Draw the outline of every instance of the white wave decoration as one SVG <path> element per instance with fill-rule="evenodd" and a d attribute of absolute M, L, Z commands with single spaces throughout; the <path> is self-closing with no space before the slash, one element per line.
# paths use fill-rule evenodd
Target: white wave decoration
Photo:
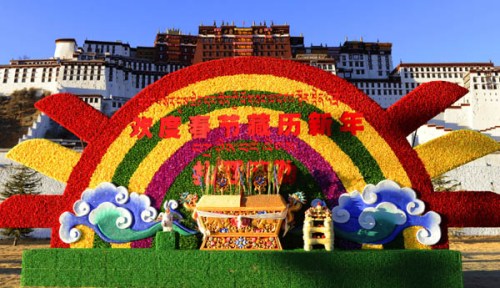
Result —
<path fill-rule="evenodd" d="M 350 218 L 350 214 L 347 210 L 340 207 L 341 206 L 337 206 L 332 209 L 332 217 L 335 222 L 340 223 L 346 223 Z"/>
<path fill-rule="evenodd" d="M 168 200 L 170 201 L 166 202 L 165 201 L 164 208 L 166 208 L 165 205 L 168 205 L 169 208 L 173 210 L 176 210 L 177 209 L 179 205 L 177 201 L 175 200 Z"/>
<path fill-rule="evenodd" d="M 90 206 L 86 201 L 82 200 L 79 200 L 74 203 L 73 208 L 75 215 L 79 217 L 87 215 L 90 211 Z"/>
<path fill-rule="evenodd" d="M 141 219 L 145 222 L 150 222 L 154 221 L 157 217 L 157 210 L 152 207 L 147 207 L 146 209 L 141 212 Z"/>
<path fill-rule="evenodd" d="M 115 201 L 120 204 L 125 204 L 129 199 L 129 195 L 128 191 L 125 187 L 121 186 L 120 186 L 116 188 L 117 192 L 117 193 L 115 197 Z"/>
<path fill-rule="evenodd" d="M 366 213 L 364 210 L 360 215 L 358 219 L 358 221 L 361 227 L 369 230 L 375 227 L 376 223 L 375 217 L 374 217 L 373 213 Z"/>
<path fill-rule="evenodd" d="M 60 221 L 61 226 L 59 230 L 59 236 L 62 241 L 68 244 L 73 243 L 77 241 L 81 238 L 82 234 L 82 233 L 79 229 L 75 228 L 70 228 L 67 223 L 71 220 L 72 216 L 72 214 L 68 212 L 64 212 L 59 218 L 59 223 Z"/>
<path fill-rule="evenodd" d="M 406 207 L 406 211 L 411 215 L 420 215 L 424 212 L 425 208 L 425 205 L 423 201 L 417 199 L 413 201 L 408 203 Z"/>
<path fill-rule="evenodd" d="M 416 239 L 421 243 L 425 245 L 433 245 L 437 243 L 440 239 L 441 237 L 441 230 L 439 226 L 440 222 L 441 224 L 441 219 L 440 215 L 433 211 L 430 211 L 423 216 L 425 217 L 429 217 L 431 222 L 430 229 L 422 228 L 417 231 L 416 235 Z"/>
<path fill-rule="evenodd" d="M 355 191 L 356 194 L 356 192 L 360 194 L 363 201 L 367 204 L 373 204 L 377 201 L 378 197 L 376 193 L 377 190 L 375 185 L 371 184 L 367 184 L 369 185 L 366 185 L 362 193 Z"/>
<path fill-rule="evenodd" d="M 129 211 L 123 208 L 118 208 L 128 212 L 129 213 L 129 217 L 128 215 L 121 216 L 116 219 L 116 226 L 120 229 L 124 229 L 129 228 L 132 224 L 132 216 Z"/>

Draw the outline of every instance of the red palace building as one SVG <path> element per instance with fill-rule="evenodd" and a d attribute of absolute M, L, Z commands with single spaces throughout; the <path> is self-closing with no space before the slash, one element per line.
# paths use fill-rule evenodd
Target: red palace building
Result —
<path fill-rule="evenodd" d="M 265 22 L 258 25 L 254 24 L 250 27 L 238 27 L 231 23 L 223 23 L 218 27 L 215 22 L 212 26 L 200 25 L 199 30 L 196 48 L 193 60 L 193 64 L 216 59 L 239 56 L 263 56 L 290 59 L 304 50 L 304 45 L 303 36 L 290 36 L 290 29 L 289 25 L 278 25 L 272 24 L 268 27 Z"/>
<path fill-rule="evenodd" d="M 177 63 L 186 66 L 193 64 L 193 59 L 198 40 L 198 36 L 190 35 L 183 35 L 179 29 L 168 29 L 165 33 L 157 33 L 154 44 L 155 57 L 154 61 L 159 62 Z"/>

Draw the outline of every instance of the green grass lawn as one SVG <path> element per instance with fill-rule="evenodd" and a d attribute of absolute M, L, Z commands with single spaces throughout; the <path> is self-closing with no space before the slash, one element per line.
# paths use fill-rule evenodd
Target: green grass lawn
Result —
<path fill-rule="evenodd" d="M 146 287 L 299 287 L 303 288 L 326 287 L 463 287 L 461 257 L 460 252 L 445 250 L 384 250 L 332 251 L 316 250 L 309 252 L 298 250 L 268 251 L 209 251 L 168 249 L 165 245 L 158 245 L 163 240 L 157 238 L 155 242 L 161 249 L 48 249 L 28 250 L 23 253 L 22 286 Z"/>

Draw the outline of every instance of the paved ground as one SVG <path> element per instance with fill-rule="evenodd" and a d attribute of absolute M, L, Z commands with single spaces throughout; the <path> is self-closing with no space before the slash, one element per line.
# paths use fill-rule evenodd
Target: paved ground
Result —
<path fill-rule="evenodd" d="M 500 287 L 500 236 L 484 236 L 480 237 L 477 236 L 473 237 L 455 237 L 450 240 L 450 249 L 457 250 L 462 252 L 462 259 L 464 275 L 464 286 L 467 288 L 490 287 Z"/>

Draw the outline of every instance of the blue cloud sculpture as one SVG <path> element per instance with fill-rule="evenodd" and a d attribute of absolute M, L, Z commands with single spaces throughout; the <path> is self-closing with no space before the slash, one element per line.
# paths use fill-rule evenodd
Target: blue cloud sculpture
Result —
<path fill-rule="evenodd" d="M 414 226 L 423 227 L 417 231 L 416 238 L 419 242 L 425 245 L 435 245 L 441 237 L 441 231 L 439 225 L 442 219 L 436 212 L 430 211 L 422 215 L 425 209 L 425 205 L 422 200 L 417 199 L 415 191 L 410 188 L 402 188 L 396 183 L 390 180 L 383 180 L 376 185 L 370 184 L 365 187 L 361 194 L 357 191 L 342 194 L 339 199 L 339 205 L 332 209 L 332 216 L 334 223 L 335 233 L 342 238 L 362 244 L 386 244 L 395 239 L 404 229 Z"/>

